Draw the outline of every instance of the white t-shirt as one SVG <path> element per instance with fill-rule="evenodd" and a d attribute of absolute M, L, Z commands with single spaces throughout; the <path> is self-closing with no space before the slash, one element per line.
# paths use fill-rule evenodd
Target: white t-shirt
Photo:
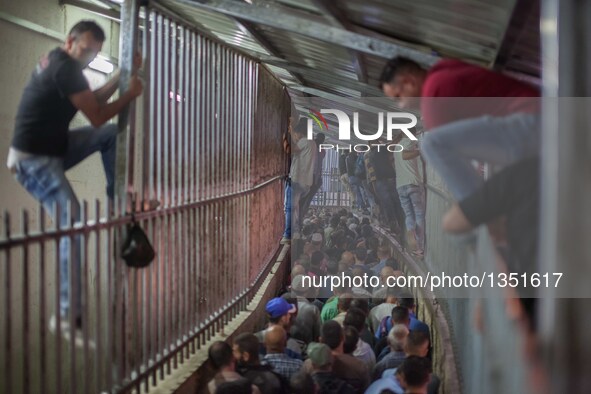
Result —
<path fill-rule="evenodd" d="M 409 184 L 420 185 L 422 182 L 423 177 L 422 172 L 422 166 L 419 157 L 409 160 L 404 160 L 403 155 L 404 151 L 416 150 L 417 145 L 417 141 L 410 140 L 408 137 L 404 137 L 399 143 L 405 149 L 401 152 L 394 153 L 396 174 L 396 187 L 398 188 Z"/>
<path fill-rule="evenodd" d="M 316 145 L 314 141 L 303 138 L 297 142 L 297 146 L 300 152 L 293 153 L 291 167 L 290 175 L 292 182 L 308 187 L 312 185 L 314 180 L 314 172 L 317 156 Z"/>

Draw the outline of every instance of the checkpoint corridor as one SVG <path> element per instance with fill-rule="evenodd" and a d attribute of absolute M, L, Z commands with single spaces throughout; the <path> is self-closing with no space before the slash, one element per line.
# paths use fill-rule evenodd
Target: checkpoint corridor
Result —
<path fill-rule="evenodd" d="M 27 0 L 0 2 L 0 85 L 0 146 L 6 160 L 0 174 L 0 393 L 179 393 L 554 394 L 591 392 L 590 288 L 591 172 L 591 77 L 591 3 L 572 0 Z"/>

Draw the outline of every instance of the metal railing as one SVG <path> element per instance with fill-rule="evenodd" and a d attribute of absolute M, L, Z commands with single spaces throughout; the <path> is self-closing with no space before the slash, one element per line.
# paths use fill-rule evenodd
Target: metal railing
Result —
<path fill-rule="evenodd" d="M 0 391 L 10 393 L 84 393 L 145 391 L 193 353 L 245 307 L 253 296 L 262 274 L 276 252 L 283 228 L 283 177 L 286 171 L 286 158 L 282 152 L 281 134 L 287 127 L 290 101 L 281 84 L 262 66 L 201 34 L 160 10 L 147 9 L 142 38 L 146 66 L 144 98 L 132 117 L 127 159 L 127 187 L 133 197 L 125 203 L 82 202 L 81 221 L 65 228 L 51 227 L 42 209 L 35 220 L 23 211 L 18 235 L 10 232 L 15 220 L 6 213 L 0 248 L 0 274 L 3 284 L 0 294 L 0 312 L 4 318 L 0 328 Z M 80 348 L 48 330 L 49 317 L 58 315 L 60 238 L 81 239 L 81 292 L 84 345 Z M 156 250 L 156 259 L 145 269 L 128 268 L 119 257 L 120 233 L 134 220 L 142 226 Z M 144 202 L 159 201 L 158 209 L 144 209 Z M 79 295 L 71 291 L 70 302 Z"/>

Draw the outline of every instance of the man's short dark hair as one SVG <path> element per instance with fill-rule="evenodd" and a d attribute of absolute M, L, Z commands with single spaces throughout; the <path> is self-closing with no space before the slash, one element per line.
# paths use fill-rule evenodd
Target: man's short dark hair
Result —
<path fill-rule="evenodd" d="M 338 273 L 338 263 L 334 260 L 329 260 L 327 264 L 327 273 L 333 275 L 339 274 Z"/>
<path fill-rule="evenodd" d="M 252 385 L 248 379 L 244 378 L 242 378 L 232 381 L 226 381 L 219 384 L 216 388 L 215 393 L 218 394 L 252 394 Z"/>
<path fill-rule="evenodd" d="M 314 138 L 315 141 L 319 144 L 320 144 L 324 143 L 325 139 L 325 134 L 323 133 L 317 133 Z"/>
<path fill-rule="evenodd" d="M 245 352 L 249 354 L 249 362 L 258 360 L 259 346 L 260 344 L 258 338 L 254 334 L 250 333 L 243 333 L 236 336 L 233 342 L 237 346 L 241 353 Z"/>
<path fill-rule="evenodd" d="M 367 249 L 361 248 L 357 248 L 354 252 L 355 257 L 361 261 L 365 261 L 365 260 L 367 257 Z"/>
<path fill-rule="evenodd" d="M 343 294 L 339 297 L 337 305 L 339 311 L 347 311 L 351 308 L 350 307 L 353 297 L 353 295 L 349 293 L 345 294 Z"/>
<path fill-rule="evenodd" d="M 354 298 L 351 303 L 351 308 L 356 308 L 362 310 L 366 316 L 366 318 L 369 314 L 370 310 L 369 306 L 369 302 L 367 298 Z"/>
<path fill-rule="evenodd" d="M 344 338 L 343 351 L 346 354 L 352 354 L 355 350 L 357 346 L 359 339 L 359 331 L 355 327 L 351 326 L 345 326 L 343 329 L 345 340 Z"/>
<path fill-rule="evenodd" d="M 391 268 L 395 270 L 399 270 L 400 268 L 400 267 L 397 261 L 393 258 L 390 258 L 386 260 L 385 265 L 386 266 Z"/>
<path fill-rule="evenodd" d="M 410 314 L 409 309 L 401 306 L 397 306 L 392 309 L 391 315 L 393 324 L 406 324 L 410 318 Z"/>
<path fill-rule="evenodd" d="M 352 326 L 356 328 L 360 333 L 365 326 L 366 315 L 361 309 L 350 307 L 346 314 L 343 325 L 348 326 Z"/>
<path fill-rule="evenodd" d="M 397 373 L 403 375 L 408 386 L 417 387 L 423 386 L 425 384 L 429 381 L 431 370 L 432 372 L 431 362 L 427 357 L 408 356 L 398 368 Z"/>
<path fill-rule="evenodd" d="M 306 118 L 300 118 L 298 122 L 294 128 L 293 127 L 293 131 L 295 134 L 302 135 L 306 135 L 307 133 L 307 125 L 308 123 Z"/>
<path fill-rule="evenodd" d="M 323 252 L 319 251 L 314 251 L 311 256 L 310 261 L 311 266 L 318 267 L 320 266 L 321 261 L 325 258 L 325 254 Z"/>
<path fill-rule="evenodd" d="M 336 228 L 338 225 L 340 221 L 340 218 L 337 216 L 333 216 L 332 218 L 331 216 L 330 223 L 331 227 Z"/>
<path fill-rule="evenodd" d="M 208 356 L 210 361 L 212 365 L 215 369 L 219 369 L 230 364 L 233 360 L 233 353 L 232 349 L 229 344 L 223 341 L 216 341 L 209 347 L 208 352 Z"/>
<path fill-rule="evenodd" d="M 398 300 L 398 305 L 406 308 L 411 309 L 415 307 L 415 300 L 411 293 L 406 292 L 402 294 L 401 294 L 399 299 Z"/>
<path fill-rule="evenodd" d="M 290 382 L 291 393 L 296 394 L 309 394 L 315 392 L 315 383 L 311 375 L 303 371 L 300 371 L 292 376 Z"/>
<path fill-rule="evenodd" d="M 321 332 L 322 342 L 328 346 L 332 350 L 336 349 L 340 344 L 343 337 L 343 330 L 340 324 L 333 320 L 329 320 L 324 323 L 321 328 Z"/>
<path fill-rule="evenodd" d="M 430 341 L 429 335 L 425 331 L 421 330 L 412 330 L 407 337 L 406 344 L 407 349 L 417 349 L 426 343 Z"/>
<path fill-rule="evenodd" d="M 402 73 L 409 72 L 413 72 L 422 71 L 423 69 L 418 63 L 410 59 L 403 57 L 398 56 L 391 59 L 387 62 L 382 70 L 381 75 L 379 79 L 379 87 L 381 88 L 384 84 L 389 83 L 398 75 Z"/>
<path fill-rule="evenodd" d="M 82 20 L 74 25 L 70 30 L 71 31 L 67 34 L 76 38 L 76 39 L 86 32 L 90 32 L 95 40 L 100 42 L 104 42 L 106 37 L 104 32 L 102 28 L 94 21 L 90 20 Z"/>

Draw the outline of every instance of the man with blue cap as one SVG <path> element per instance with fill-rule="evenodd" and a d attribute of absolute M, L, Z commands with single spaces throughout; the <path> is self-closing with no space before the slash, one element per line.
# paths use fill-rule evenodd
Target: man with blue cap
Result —
<path fill-rule="evenodd" d="M 276 325 L 281 326 L 288 334 L 290 331 L 291 325 L 297 314 L 297 306 L 280 297 L 276 297 L 267 302 L 266 307 L 266 311 L 269 321 L 267 329 L 260 331 L 255 334 L 261 343 L 264 343 L 265 334 L 268 329 Z M 300 344 L 295 340 L 288 336 L 285 353 L 292 358 L 302 359 L 302 350 Z M 266 354 L 266 349 L 260 349 L 262 350 L 261 354 Z"/>

